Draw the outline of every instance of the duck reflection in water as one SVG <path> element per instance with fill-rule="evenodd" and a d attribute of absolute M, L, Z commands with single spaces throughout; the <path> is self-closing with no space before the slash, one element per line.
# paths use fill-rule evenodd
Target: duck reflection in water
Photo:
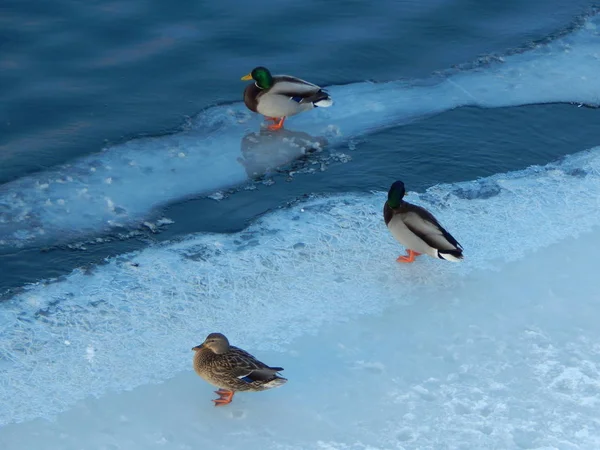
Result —
<path fill-rule="evenodd" d="M 285 129 L 274 132 L 267 129 L 262 129 L 258 132 L 252 132 L 245 135 L 241 141 L 241 149 L 242 157 L 238 157 L 237 161 L 243 166 L 249 178 L 254 179 L 271 172 L 275 171 L 279 168 L 313 153 L 322 151 L 328 143 L 324 137 L 315 137 L 307 133 Z"/>

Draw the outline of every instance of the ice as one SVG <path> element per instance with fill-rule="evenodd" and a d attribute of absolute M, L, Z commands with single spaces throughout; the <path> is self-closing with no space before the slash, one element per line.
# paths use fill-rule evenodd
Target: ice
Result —
<path fill-rule="evenodd" d="M 183 371 L 159 384 L 148 384 L 129 391 L 112 391 L 77 403 L 51 421 L 40 419 L 0 427 L 0 447 L 4 450 L 149 449 L 462 449 L 485 448 L 520 449 L 591 449 L 600 447 L 600 329 L 597 325 L 599 292 L 595 277 L 595 253 L 588 250 L 600 248 L 600 231 L 596 225 L 593 231 L 565 238 L 547 247 L 526 250 L 526 257 L 513 262 L 501 261 L 491 271 L 474 267 L 454 274 L 453 265 L 433 261 L 409 267 L 396 265 L 392 245 L 369 252 L 359 243 L 360 254 L 372 267 L 368 271 L 348 259 L 354 249 L 344 249 L 345 240 L 322 252 L 346 262 L 347 291 L 332 277 L 341 266 L 312 268 L 327 272 L 330 284 L 304 283 L 313 285 L 312 296 L 300 301 L 296 292 L 277 298 L 284 280 L 266 279 L 277 286 L 258 285 L 244 296 L 252 303 L 266 302 L 260 319 L 250 312 L 246 322 L 233 311 L 234 323 L 220 324 L 216 316 L 201 317 L 190 304 L 190 329 L 171 329 L 175 345 L 164 354 L 165 337 L 143 326 L 139 338 L 123 341 L 131 356 L 105 374 L 118 383 L 139 370 L 150 372 L 166 360 Z M 283 366 L 289 383 L 273 391 L 235 395 L 232 405 L 221 408 L 212 407 L 213 389 L 192 373 L 190 348 L 212 330 L 223 330 L 267 362 Z M 65 378 L 71 371 L 34 388 L 33 395 L 47 398 Z M 308 270 L 308 266 L 294 265 L 294 254 L 279 271 Z M 517 225 L 506 252 L 523 242 Z M 173 323 L 164 305 L 153 328 L 160 330 L 159 320 Z M 294 298 L 298 309 L 286 319 L 281 313 L 292 306 L 286 297 Z M 478 247 L 502 248 L 492 231 L 488 242 Z M 93 372 L 79 380 L 85 387 L 94 384 Z M 99 338 L 96 359 L 106 347 Z M 45 350 L 57 359 L 55 344 Z M 314 326 L 319 320 L 327 323 L 314 333 Z M 466 249 L 476 259 L 477 246 Z M 215 304 L 214 313 L 228 315 Z M 10 404 L 17 411 L 23 403 Z M 533 220 L 534 211 L 525 220 Z"/>
<path fill-rule="evenodd" d="M 248 112 L 241 103 L 211 107 L 198 115 L 185 130 L 169 135 L 133 140 L 54 169 L 16 180 L 0 187 L 0 247 L 54 244 L 81 238 L 85 235 L 110 231 L 122 232 L 124 228 L 141 225 L 160 206 L 195 196 L 205 195 L 237 185 L 274 167 L 287 163 L 312 150 L 340 144 L 382 128 L 400 125 L 412 120 L 462 106 L 499 107 L 537 103 L 568 102 L 597 106 L 600 102 L 600 43 L 597 30 L 600 18 L 593 16 L 584 21 L 581 27 L 550 42 L 484 65 L 419 82 L 361 83 L 329 87 L 336 104 L 330 108 L 321 109 L 290 119 L 287 124 L 288 131 L 275 136 L 265 132 L 258 133 L 260 118 Z"/>
<path fill-rule="evenodd" d="M 596 448 L 600 442 L 600 329 L 596 323 L 600 291 L 594 278 L 596 251 L 600 243 L 600 147 L 551 164 L 470 182 L 436 186 L 407 198 L 430 209 L 464 246 L 466 260 L 458 265 L 423 257 L 411 265 L 396 264 L 395 257 L 403 251 L 386 231 L 381 214 L 385 193 L 314 198 L 270 214 L 240 234 L 201 234 L 115 258 L 89 271 L 76 271 L 59 281 L 38 283 L 0 308 L 0 447 L 4 449 L 270 448 L 277 449 L 330 448 L 340 449 L 395 448 Z M 212 389 L 191 371 L 192 347 L 213 331 L 223 332 L 234 342 L 271 364 L 284 366 L 288 384 L 270 392 L 237 395 L 230 407 L 214 409 Z"/>
<path fill-rule="evenodd" d="M 423 257 L 410 266 L 394 262 L 402 250 L 385 229 L 381 213 L 385 193 L 315 197 L 265 216 L 242 232 L 233 234 L 197 234 L 114 258 L 59 279 L 36 283 L 0 306 L 0 450 L 160 449 L 557 449 L 600 448 L 600 328 L 597 324 L 600 293 L 595 273 L 600 242 L 600 147 L 542 166 L 465 183 L 434 186 L 423 193 L 409 193 L 408 200 L 429 208 L 465 247 L 465 260 L 458 265 Z M 21 179 L 0 187 L 0 241 L 4 247 L 51 241 L 136 224 L 155 230 L 166 222 L 148 219 L 155 207 L 190 196 L 218 192 L 302 155 L 357 138 L 374 130 L 464 105 L 495 107 L 548 102 L 579 102 L 596 106 L 600 100 L 598 18 L 590 18 L 574 33 L 492 64 L 425 83 L 360 83 L 330 88 L 337 105 L 289 120 L 294 129 L 278 135 L 251 132 L 259 125 L 240 104 L 214 107 L 202 113 L 187 130 L 172 135 L 132 141 L 48 172 Z M 216 330 L 269 364 L 284 366 L 289 383 L 273 391 L 237 395 L 227 408 L 212 407 L 213 389 L 191 371 L 192 348 Z"/>

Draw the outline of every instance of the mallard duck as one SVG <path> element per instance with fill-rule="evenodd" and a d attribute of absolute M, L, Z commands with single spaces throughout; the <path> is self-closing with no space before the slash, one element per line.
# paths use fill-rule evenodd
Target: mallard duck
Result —
<path fill-rule="evenodd" d="M 395 239 L 407 249 L 407 255 L 399 256 L 396 261 L 406 263 L 412 263 L 417 255 L 427 254 L 433 257 L 450 261 L 457 262 L 463 259 L 462 247 L 453 236 L 445 230 L 432 214 L 423 208 L 409 203 L 403 200 L 405 193 L 405 184 L 401 181 L 396 181 L 390 187 L 383 211 L 385 223 Z"/>
<path fill-rule="evenodd" d="M 210 333 L 202 344 L 191 349 L 195 352 L 193 363 L 194 370 L 198 375 L 211 384 L 219 388 L 216 392 L 220 397 L 214 400 L 215 406 L 221 406 L 231 402 L 235 392 L 240 391 L 262 391 L 283 385 L 288 380 L 276 374 L 284 369 L 280 367 L 269 367 L 244 350 L 230 345 L 228 340 L 222 333 Z"/>
<path fill-rule="evenodd" d="M 247 75 L 240 79 L 245 81 L 252 80 L 256 81 L 246 87 L 244 93 L 244 103 L 251 111 L 260 113 L 275 124 L 267 126 L 271 130 L 278 130 L 282 127 L 286 118 L 317 107 L 328 107 L 334 104 L 328 93 L 318 86 L 301 79 L 287 75 L 272 75 L 266 67 L 256 67 Z"/>

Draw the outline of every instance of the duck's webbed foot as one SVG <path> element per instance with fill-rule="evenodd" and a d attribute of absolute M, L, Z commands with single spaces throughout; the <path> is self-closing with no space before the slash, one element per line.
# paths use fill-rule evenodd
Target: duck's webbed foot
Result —
<path fill-rule="evenodd" d="M 268 125 L 267 128 L 272 131 L 278 130 L 282 128 L 285 120 L 287 118 L 283 117 L 277 122 L 278 119 L 270 118 L 268 118 L 268 120 L 272 120 L 277 123 L 275 123 L 271 125 Z"/>
<path fill-rule="evenodd" d="M 223 389 L 218 389 L 218 390 L 213 392 L 219 395 L 218 399 L 211 400 L 215 403 L 215 406 L 222 406 L 231 403 L 233 397 L 235 392 Z"/>
<path fill-rule="evenodd" d="M 410 263 L 414 262 L 416 256 L 418 256 L 422 254 L 412 250 L 408 250 L 406 255 L 402 255 L 398 257 L 396 261 L 398 262 L 405 263 Z"/>

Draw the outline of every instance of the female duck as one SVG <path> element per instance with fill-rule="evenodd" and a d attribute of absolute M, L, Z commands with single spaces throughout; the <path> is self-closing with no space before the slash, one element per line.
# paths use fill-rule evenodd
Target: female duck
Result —
<path fill-rule="evenodd" d="M 423 208 L 409 203 L 403 200 L 405 193 L 405 187 L 403 181 L 395 181 L 390 188 L 383 212 L 385 223 L 395 239 L 407 249 L 407 255 L 398 257 L 397 262 L 412 263 L 415 257 L 421 254 L 427 254 L 433 257 L 450 261 L 457 262 L 463 259 L 462 247 L 453 236 L 445 230 L 432 214 Z"/>
<path fill-rule="evenodd" d="M 328 93 L 318 86 L 298 78 L 287 75 L 279 75 L 273 76 L 266 67 L 256 67 L 251 73 L 241 78 L 243 81 L 252 80 L 256 82 L 247 86 L 244 92 L 244 103 L 250 110 L 261 114 L 274 123 L 268 127 L 271 131 L 281 129 L 286 118 L 312 109 L 316 107 L 328 107 L 334 104 Z"/>
<path fill-rule="evenodd" d="M 259 361 L 250 354 L 241 349 L 230 345 L 228 340 L 222 333 L 210 333 L 201 345 L 192 348 L 195 353 L 193 363 L 194 369 L 198 375 L 211 384 L 219 388 L 216 392 L 220 397 L 214 400 L 215 406 L 221 406 L 231 402 L 235 392 L 240 391 L 261 391 L 281 386 L 288 380 L 278 376 L 276 372 L 283 371 L 282 367 L 270 367 Z"/>

